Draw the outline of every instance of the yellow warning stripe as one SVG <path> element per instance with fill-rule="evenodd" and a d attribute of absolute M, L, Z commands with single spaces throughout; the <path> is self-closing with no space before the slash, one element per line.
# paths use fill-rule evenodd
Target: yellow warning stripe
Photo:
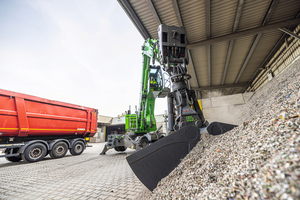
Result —
<path fill-rule="evenodd" d="M 198 104 L 202 112 L 203 112 L 202 104 L 201 100 L 198 100 Z"/>
<path fill-rule="evenodd" d="M 7 130 L 19 130 L 19 128 L 0 128 L 0 130 L 6 129 Z"/>
<path fill-rule="evenodd" d="M 34 129 L 30 128 L 29 130 L 46 130 L 59 131 L 86 131 L 84 130 L 70 129 Z"/>

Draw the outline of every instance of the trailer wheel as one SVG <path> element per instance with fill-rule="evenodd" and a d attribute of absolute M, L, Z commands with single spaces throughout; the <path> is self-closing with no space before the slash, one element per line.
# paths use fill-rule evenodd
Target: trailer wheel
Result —
<path fill-rule="evenodd" d="M 51 158 L 61 158 L 65 156 L 68 150 L 68 145 L 64 142 L 57 142 L 53 147 L 49 154 L 50 154 Z"/>
<path fill-rule="evenodd" d="M 117 146 L 113 148 L 115 149 L 115 150 L 119 152 L 122 152 L 126 150 L 128 148 L 124 146 Z"/>
<path fill-rule="evenodd" d="M 70 148 L 70 152 L 73 156 L 77 155 L 80 155 L 84 150 L 84 143 L 81 141 L 76 141 L 73 145 L 71 149 Z"/>
<path fill-rule="evenodd" d="M 34 143 L 26 148 L 24 152 L 21 156 L 23 160 L 23 161 L 28 162 L 36 162 L 42 160 L 45 156 L 47 152 L 46 146 L 44 144 L 40 143 Z"/>

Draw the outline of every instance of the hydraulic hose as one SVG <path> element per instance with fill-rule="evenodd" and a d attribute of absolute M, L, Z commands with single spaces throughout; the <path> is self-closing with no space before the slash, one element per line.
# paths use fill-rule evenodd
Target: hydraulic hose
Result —
<path fill-rule="evenodd" d="M 182 97 L 180 93 L 179 97 L 180 99 L 179 100 L 179 104 L 175 104 L 177 107 L 182 105 Z M 179 91 L 178 90 L 178 92 L 179 92 Z M 176 101 L 175 100 L 175 102 L 176 102 Z"/>

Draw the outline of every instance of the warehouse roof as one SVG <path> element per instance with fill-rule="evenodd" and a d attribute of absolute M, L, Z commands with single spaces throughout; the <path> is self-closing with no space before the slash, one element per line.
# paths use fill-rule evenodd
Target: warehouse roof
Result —
<path fill-rule="evenodd" d="M 256 77 L 284 42 L 288 35 L 282 32 L 279 28 L 285 27 L 285 30 L 293 30 L 300 22 L 300 1 L 295 0 L 217 0 L 119 0 L 118 1 L 143 37 L 144 39 L 151 38 L 158 39 L 157 29 L 160 24 L 179 26 L 185 26 L 188 43 L 188 52 L 190 60 L 188 70 L 192 77 L 190 84 L 193 89 L 197 91 L 198 98 L 204 98 L 208 96 L 208 91 L 218 91 L 222 90 L 223 94 L 231 94 L 243 92 L 250 87 Z"/>

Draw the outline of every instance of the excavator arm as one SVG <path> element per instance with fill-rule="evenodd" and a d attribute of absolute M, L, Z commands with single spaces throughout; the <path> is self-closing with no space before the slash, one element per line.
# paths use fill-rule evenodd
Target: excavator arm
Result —
<path fill-rule="evenodd" d="M 138 110 L 135 114 L 131 114 L 130 109 L 127 113 L 125 123 L 125 129 L 129 132 L 134 132 L 135 135 L 140 136 L 147 133 L 156 131 L 157 130 L 155 117 L 154 116 L 155 102 L 156 98 L 163 98 L 167 95 L 170 90 L 166 88 L 164 84 L 163 69 L 159 66 L 155 66 L 155 61 L 159 61 L 158 53 L 158 49 L 157 45 L 158 41 L 153 39 L 147 39 L 142 47 L 143 62 L 142 77 L 141 84 L 139 105 Z"/>
<path fill-rule="evenodd" d="M 126 158 L 130 166 L 136 175 L 147 188 L 152 191 L 157 185 L 159 181 L 170 173 L 180 162 L 196 145 L 200 140 L 200 128 L 207 127 L 207 131 L 212 135 L 216 135 L 224 133 L 229 130 L 233 129 L 235 125 L 214 122 L 210 124 L 206 121 L 197 101 L 194 91 L 189 89 L 187 85 L 191 77 L 187 71 L 188 57 L 186 45 L 186 39 L 185 28 L 172 26 L 160 25 L 158 29 L 158 33 L 159 39 L 155 43 L 151 52 L 144 55 L 144 63 L 145 73 L 143 77 L 145 77 L 143 86 L 145 91 L 146 82 L 149 81 L 148 69 L 150 56 L 159 61 L 164 70 L 169 74 L 171 81 L 171 86 L 170 91 L 167 95 L 168 111 L 168 129 L 170 134 L 154 143 L 131 155 Z M 143 121 L 145 114 L 145 108 L 149 109 L 146 105 L 142 103 L 140 109 L 141 114 L 139 120 Z M 146 128 L 146 123 L 137 128 Z M 143 102 L 145 96 L 141 96 Z M 148 94 L 147 98 L 152 97 Z"/>

